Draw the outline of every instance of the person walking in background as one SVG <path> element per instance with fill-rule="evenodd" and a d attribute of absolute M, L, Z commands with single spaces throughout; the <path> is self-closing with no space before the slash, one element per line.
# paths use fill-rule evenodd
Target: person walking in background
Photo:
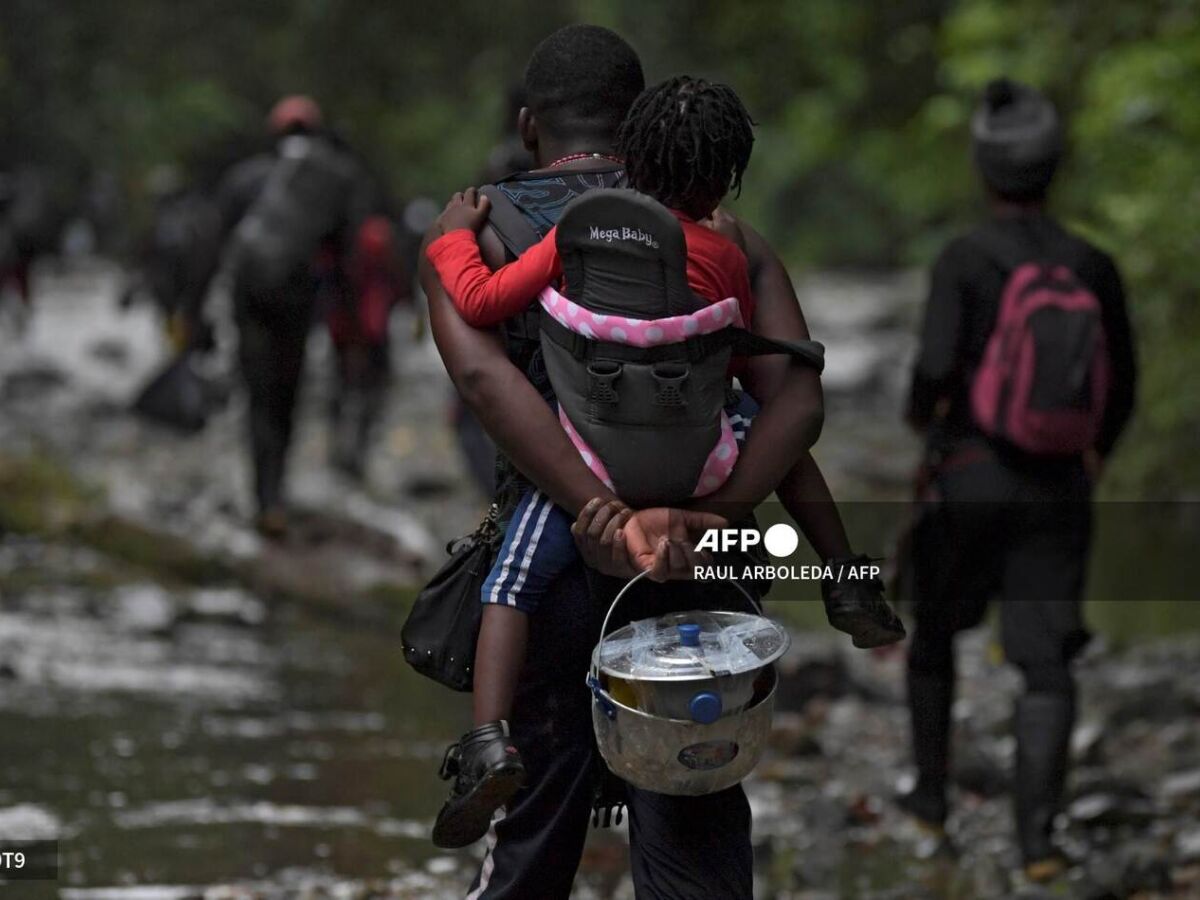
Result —
<path fill-rule="evenodd" d="M 912 537 L 915 630 L 908 659 L 908 691 L 917 782 L 899 804 L 916 818 L 939 829 L 946 821 L 955 634 L 982 621 L 990 596 L 1001 595 L 1001 635 L 1006 656 L 1024 675 L 1024 693 L 1016 700 L 1015 824 L 1027 876 L 1048 881 L 1062 872 L 1066 863 L 1052 841 L 1052 825 L 1063 794 L 1077 697 L 1070 662 L 1089 640 L 1081 612 L 1090 538 L 1090 501 L 1094 483 L 1133 410 L 1136 375 L 1135 356 L 1120 275 L 1110 257 L 1060 226 L 1046 211 L 1046 196 L 1062 153 L 1062 130 L 1055 107 L 1035 89 L 1001 78 L 989 84 L 970 124 L 974 159 L 988 195 L 991 214 L 984 224 L 948 245 L 935 262 L 911 393 L 908 421 L 927 438 L 922 514 Z"/>
<path fill-rule="evenodd" d="M 401 256 L 394 225 L 388 216 L 378 213 L 368 216 L 354 231 L 352 245 L 341 266 L 332 265 L 326 322 L 335 353 L 335 385 L 331 403 L 330 429 L 331 465 L 357 482 L 364 477 L 368 449 L 374 428 L 382 411 L 391 372 L 389 326 L 391 312 L 398 303 L 411 301 L 411 278 Z"/>
<path fill-rule="evenodd" d="M 348 249 L 355 222 L 361 221 L 360 166 L 351 153 L 324 128 L 321 109 L 307 96 L 288 96 L 276 103 L 267 120 L 274 147 L 236 164 L 221 181 L 217 195 L 227 262 L 231 271 L 234 314 L 239 336 L 239 361 L 249 400 L 249 441 L 255 481 L 256 525 L 267 536 L 281 536 L 287 529 L 283 484 L 309 329 L 312 324 L 322 272 L 338 266 Z"/>
<path fill-rule="evenodd" d="M 32 310 L 31 269 L 37 258 L 55 253 L 65 218 L 54 196 L 48 172 L 37 166 L 22 166 L 10 172 L 0 170 L 0 300 L 4 299 L 4 291 L 11 286 L 20 304 L 13 317 L 22 331 Z"/>
<path fill-rule="evenodd" d="M 201 320 L 198 311 L 202 306 L 207 276 L 218 264 L 220 251 L 220 217 L 209 186 L 187 182 L 177 166 L 161 165 L 151 170 L 146 180 L 147 192 L 154 203 L 148 227 L 138 239 L 131 278 L 122 291 L 121 304 L 127 308 L 144 294 L 160 312 L 175 351 L 212 340 L 207 328 L 197 327 Z"/>

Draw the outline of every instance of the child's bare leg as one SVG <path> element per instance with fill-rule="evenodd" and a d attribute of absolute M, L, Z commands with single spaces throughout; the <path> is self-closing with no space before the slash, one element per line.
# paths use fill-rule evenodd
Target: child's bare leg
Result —
<path fill-rule="evenodd" d="M 805 453 L 780 484 L 777 495 L 823 563 L 834 560 L 850 563 L 866 563 L 865 559 L 854 555 L 839 512 L 822 473 L 810 453 Z M 850 635 L 856 647 L 865 648 L 893 643 L 906 636 L 903 624 L 883 597 L 882 584 L 878 579 L 834 579 L 822 581 L 822 595 L 828 620 L 833 627 Z"/>
<path fill-rule="evenodd" d="M 476 727 L 510 717 L 518 679 L 525 659 L 528 634 L 528 615 L 512 606 L 490 603 L 484 605 L 475 658 L 473 705 L 473 722 Z"/>
<path fill-rule="evenodd" d="M 806 452 L 779 485 L 776 493 L 784 507 L 796 522 L 805 538 L 821 560 L 850 556 L 853 552 L 837 507 L 822 473 L 811 453 Z"/>
<path fill-rule="evenodd" d="M 465 847 L 483 836 L 496 809 L 508 802 L 524 781 L 525 771 L 519 752 L 511 739 L 507 723 L 525 655 L 528 630 L 527 614 L 507 605 L 485 603 L 476 651 L 474 678 L 474 727 L 449 749 L 442 766 L 441 777 L 454 780 L 450 795 L 437 816 L 432 835 L 435 845 L 448 849 Z"/>

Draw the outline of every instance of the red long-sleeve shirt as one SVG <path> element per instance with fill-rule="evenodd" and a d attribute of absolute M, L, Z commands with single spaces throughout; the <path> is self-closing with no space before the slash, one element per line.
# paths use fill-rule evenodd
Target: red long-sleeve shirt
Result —
<path fill-rule="evenodd" d="M 556 229 L 552 229 L 542 241 L 525 252 L 519 259 L 492 272 L 482 259 L 474 233 L 467 229 L 456 229 L 443 235 L 429 245 L 426 251 L 455 307 L 464 320 L 475 327 L 489 327 L 510 318 L 525 309 L 547 285 L 557 284 L 563 275 L 555 243 Z M 722 235 L 675 212 L 681 223 L 687 249 L 687 276 L 690 287 L 700 297 L 711 304 L 732 297 L 737 299 L 744 323 L 750 326 L 754 305 L 749 283 L 747 259 L 740 248 Z"/>

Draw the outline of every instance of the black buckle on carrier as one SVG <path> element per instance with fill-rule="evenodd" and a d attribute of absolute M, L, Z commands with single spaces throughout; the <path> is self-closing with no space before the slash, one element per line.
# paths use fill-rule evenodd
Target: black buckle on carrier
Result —
<path fill-rule="evenodd" d="M 652 374 L 656 387 L 654 402 L 656 406 L 680 408 L 686 407 L 687 403 L 682 390 L 690 374 L 690 366 L 686 364 L 670 363 L 658 363 L 653 366 Z"/>
<path fill-rule="evenodd" d="M 588 394 L 589 402 L 600 404 L 612 405 L 618 403 L 619 397 L 614 385 L 623 373 L 623 365 L 619 362 L 608 360 L 593 360 L 587 363 L 588 381 Z"/>

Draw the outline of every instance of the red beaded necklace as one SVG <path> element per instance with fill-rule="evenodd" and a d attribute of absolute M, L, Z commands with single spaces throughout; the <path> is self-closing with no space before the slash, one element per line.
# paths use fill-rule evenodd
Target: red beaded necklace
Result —
<path fill-rule="evenodd" d="M 624 163 L 623 159 L 610 154 L 582 152 L 565 156 L 554 161 L 547 165 L 546 168 L 553 169 L 572 162 L 589 159 L 602 160 L 608 161 L 616 164 L 623 165 Z"/>

